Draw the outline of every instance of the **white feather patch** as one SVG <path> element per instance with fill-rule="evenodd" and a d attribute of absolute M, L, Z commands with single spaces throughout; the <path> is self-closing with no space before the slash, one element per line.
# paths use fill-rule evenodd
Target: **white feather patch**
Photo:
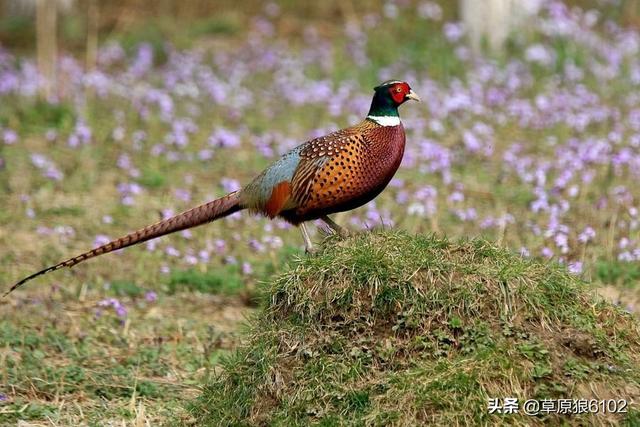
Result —
<path fill-rule="evenodd" d="M 400 118 L 396 116 L 372 116 L 370 115 L 366 117 L 382 126 L 398 126 L 400 123 Z"/>

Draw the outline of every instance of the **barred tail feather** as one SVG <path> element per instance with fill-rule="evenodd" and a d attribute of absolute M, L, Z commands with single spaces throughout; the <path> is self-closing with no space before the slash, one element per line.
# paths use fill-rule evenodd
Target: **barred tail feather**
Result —
<path fill-rule="evenodd" d="M 3 296 L 7 295 L 25 283 L 41 275 L 66 267 L 71 267 L 88 259 L 172 233 L 204 224 L 224 217 L 241 210 L 238 191 L 196 207 L 114 240 L 99 247 L 39 271 L 21 280 L 12 286 Z"/>

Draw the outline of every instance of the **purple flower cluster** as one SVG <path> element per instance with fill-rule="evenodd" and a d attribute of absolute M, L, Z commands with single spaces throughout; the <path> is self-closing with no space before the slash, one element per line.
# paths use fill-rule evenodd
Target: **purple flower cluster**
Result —
<path fill-rule="evenodd" d="M 122 319 L 124 319 L 127 317 L 128 311 L 124 304 L 119 300 L 115 298 L 108 298 L 103 300 L 102 300 L 97 303 L 98 308 L 95 313 L 96 317 L 100 317 L 104 309 L 112 308 L 117 316 Z"/>
<path fill-rule="evenodd" d="M 31 157 L 31 161 L 34 166 L 41 171 L 42 175 L 47 178 L 56 181 L 63 181 L 64 175 L 53 162 L 44 155 L 36 153 L 32 153 L 30 157 Z"/>
<path fill-rule="evenodd" d="M 380 79 L 406 78 L 425 103 L 401 107 L 407 135 L 407 144 L 401 170 L 384 194 L 373 203 L 344 217 L 352 227 L 406 225 L 424 233 L 434 226 L 452 236 L 481 234 L 499 240 L 526 256 L 539 256 L 564 262 L 576 275 L 590 268 L 589 262 L 607 245 L 620 262 L 640 261 L 640 197 L 634 187 L 640 176 L 640 32 L 604 19 L 598 12 L 568 6 L 557 0 L 544 1 L 541 13 L 530 20 L 530 34 L 516 39 L 517 53 L 497 61 L 495 57 L 471 54 L 466 42 L 467 32 L 461 22 L 444 22 L 442 3 L 425 0 L 389 2 L 377 13 L 368 13 L 344 27 L 343 43 L 337 44 L 312 24 L 304 30 L 299 46 L 278 34 L 280 10 L 276 3 L 265 4 L 263 15 L 251 20 L 245 37 L 236 48 L 206 52 L 201 48 L 181 50 L 165 45 L 166 60 L 159 66 L 153 46 L 141 43 L 130 55 L 115 41 L 99 48 L 97 69 L 85 73 L 79 60 L 63 54 L 58 67 L 64 85 L 58 101 L 70 106 L 74 118 L 67 127 L 43 130 L 41 136 L 51 150 L 27 153 L 35 170 L 67 192 L 66 181 L 78 180 L 82 171 L 67 159 L 82 158 L 83 150 L 105 150 L 105 164 L 118 170 L 118 178 L 106 184 L 115 186 L 122 205 L 141 210 L 150 197 L 175 207 L 194 204 L 240 188 L 263 165 L 310 137 L 319 136 L 363 118 L 370 104 L 370 92 L 359 83 L 359 70 L 376 72 Z M 251 257 L 240 254 L 276 251 L 283 246 L 284 222 L 266 223 L 233 214 L 212 238 L 208 231 L 183 232 L 182 239 L 147 242 L 147 250 L 167 254 L 166 274 L 174 264 L 185 266 L 214 262 L 238 263 L 245 274 L 252 274 Z M 431 37 L 447 47 L 442 62 L 453 64 L 445 77 L 428 67 L 413 66 L 416 53 L 399 47 L 393 62 L 372 70 L 380 61 L 372 44 L 374 32 L 383 26 L 400 25 L 409 14 L 434 31 L 419 37 Z M 0 100 L 32 102 L 41 84 L 33 58 L 17 58 L 0 47 Z M 9 126 L 0 129 L 3 153 L 26 150 L 27 136 Z M 154 190 L 148 169 L 158 170 L 172 179 L 161 182 L 164 193 Z M 93 102 L 108 106 L 106 115 L 87 116 L 87 104 Z M 105 227 L 114 220 L 103 212 Z M 94 243 L 101 244 L 107 237 L 98 234 Z M 164 219 L 175 212 L 163 211 Z"/>

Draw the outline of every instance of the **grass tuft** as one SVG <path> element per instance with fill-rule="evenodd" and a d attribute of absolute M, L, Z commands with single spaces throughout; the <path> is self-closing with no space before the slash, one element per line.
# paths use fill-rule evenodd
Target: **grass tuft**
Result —
<path fill-rule="evenodd" d="M 199 425 L 464 425 L 504 423 L 526 425 L 565 422 L 570 424 L 621 421 L 632 424 L 637 417 L 634 407 L 640 396 L 640 326 L 629 314 L 595 297 L 585 284 L 558 265 L 547 265 L 519 257 L 482 240 L 453 242 L 432 236 L 411 236 L 404 232 L 387 231 L 362 234 L 343 241 L 329 237 L 319 255 L 302 259 L 272 281 L 267 290 L 267 304 L 252 321 L 245 345 L 223 362 L 223 369 L 188 408 Z M 527 417 L 523 415 L 489 415 L 488 398 L 516 397 L 523 401 L 534 398 L 627 399 L 631 408 L 627 414 Z"/>
<path fill-rule="evenodd" d="M 242 277 L 236 267 L 232 265 L 221 271 L 210 271 L 206 272 L 200 271 L 195 268 L 171 271 L 168 283 L 169 291 L 172 294 L 180 290 L 184 290 L 188 289 L 199 292 L 216 294 L 219 293 L 230 295 L 237 294 L 245 289 Z"/>

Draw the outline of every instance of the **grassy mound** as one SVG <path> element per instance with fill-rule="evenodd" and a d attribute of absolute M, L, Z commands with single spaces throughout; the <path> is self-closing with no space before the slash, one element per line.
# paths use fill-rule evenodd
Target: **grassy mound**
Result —
<path fill-rule="evenodd" d="M 208 385 L 190 410 L 199 425 L 395 425 L 540 424 L 563 420 L 572 424 L 596 424 L 620 421 L 635 425 L 640 422 L 640 326 L 631 316 L 591 295 L 586 285 L 560 268 L 521 258 L 481 240 L 454 242 L 428 236 L 412 236 L 396 232 L 362 234 L 344 241 L 330 237 L 319 255 L 302 259 L 269 286 L 269 303 L 252 322 L 245 346 L 224 363 L 224 371 Z M 525 416 L 522 412 L 516 415 L 489 415 L 488 398 L 519 397 L 521 406 L 526 399 L 562 398 L 585 399 L 627 399 L 627 414 Z"/>

